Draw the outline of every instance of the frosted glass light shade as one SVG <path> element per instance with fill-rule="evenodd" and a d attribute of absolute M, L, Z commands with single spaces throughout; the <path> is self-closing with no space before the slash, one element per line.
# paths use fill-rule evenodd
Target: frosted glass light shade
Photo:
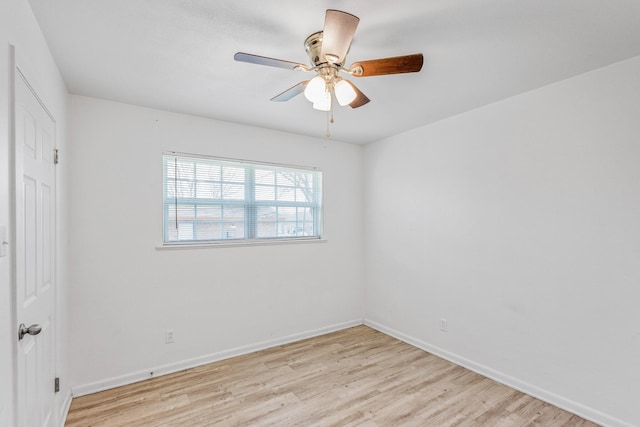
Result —
<path fill-rule="evenodd" d="M 323 97 L 326 92 L 326 84 L 324 78 L 317 76 L 310 80 L 305 89 L 304 92 L 305 97 L 311 102 L 315 103 L 322 100 Z"/>
<path fill-rule="evenodd" d="M 344 80 L 340 80 L 334 87 L 335 95 L 340 105 L 343 106 L 350 104 L 356 97 L 356 93 L 352 86 L 348 82 Z"/>
<path fill-rule="evenodd" d="M 323 95 L 320 98 L 320 99 L 313 103 L 313 108 L 317 110 L 324 111 L 329 111 L 331 108 L 331 93 L 325 91 Z"/>

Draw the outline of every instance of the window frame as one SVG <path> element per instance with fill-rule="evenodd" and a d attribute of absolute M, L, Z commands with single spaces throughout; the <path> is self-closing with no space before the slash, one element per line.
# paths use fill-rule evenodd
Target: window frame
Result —
<path fill-rule="evenodd" d="M 223 157 L 170 151 L 162 151 L 162 243 L 160 248 L 175 248 L 186 247 L 190 248 L 247 245 L 265 245 L 297 243 L 327 242 L 323 237 L 324 232 L 323 225 L 324 174 L 321 168 Z M 167 183 L 169 179 L 166 162 L 166 156 L 178 159 L 182 157 L 193 161 L 195 165 L 199 160 L 228 163 L 232 166 L 244 168 L 244 199 L 228 201 L 198 198 L 196 194 L 189 198 L 178 198 L 176 189 L 176 198 L 167 198 Z M 195 210 L 197 206 L 216 205 L 223 209 L 227 206 L 242 207 L 244 212 L 244 230 L 243 237 L 239 238 L 168 240 L 168 222 L 173 221 L 170 217 L 168 208 L 170 200 L 174 200 L 177 208 L 181 202 L 193 204 Z M 310 209 L 313 215 L 312 221 L 302 221 L 303 225 L 307 222 L 311 224 L 315 234 L 310 236 L 286 235 L 278 235 L 271 237 L 258 237 L 258 209 L 265 206 L 279 208 L 284 207 Z M 280 188 L 288 187 L 295 192 L 298 187 L 294 185 L 277 185 L 277 171 L 290 170 L 294 172 L 313 171 L 313 202 L 306 202 L 267 200 L 257 200 L 255 192 L 257 187 L 273 187 L 275 192 Z M 255 171 L 261 167 L 273 170 L 275 178 L 273 186 L 256 182 Z M 198 181 L 194 170 L 193 186 L 197 185 Z M 220 182 L 224 183 L 224 178 L 221 173 Z M 299 222 L 296 217 L 296 228 Z M 194 216 L 193 223 L 197 221 Z M 278 220 L 276 215 L 276 225 Z M 176 181 L 180 178 L 175 177 Z"/>

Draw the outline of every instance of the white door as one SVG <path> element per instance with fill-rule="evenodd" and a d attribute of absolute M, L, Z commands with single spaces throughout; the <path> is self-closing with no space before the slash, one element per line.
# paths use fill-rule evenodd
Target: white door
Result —
<path fill-rule="evenodd" d="M 54 166 L 55 124 L 18 69 L 15 71 L 15 206 L 16 238 L 15 251 L 16 307 L 17 371 L 18 425 L 29 427 L 50 426 L 54 421 L 53 411 L 55 398 L 54 384 L 55 374 L 55 309 L 56 291 L 54 279 L 55 255 L 55 175 Z M 30 330 L 19 340 L 19 324 L 23 324 Z"/>

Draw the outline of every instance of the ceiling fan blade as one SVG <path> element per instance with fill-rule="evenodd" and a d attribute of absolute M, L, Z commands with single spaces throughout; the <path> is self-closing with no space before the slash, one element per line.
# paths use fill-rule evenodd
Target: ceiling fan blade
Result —
<path fill-rule="evenodd" d="M 359 22 L 359 18 L 348 13 L 336 10 L 328 9 L 326 12 L 321 51 L 321 62 L 327 62 L 340 64 L 344 61 Z"/>
<path fill-rule="evenodd" d="M 250 63 L 281 68 L 293 70 L 297 69 L 301 69 L 305 70 L 308 68 L 304 65 L 299 63 L 272 58 L 240 52 L 238 52 L 234 55 L 234 59 L 237 61 Z"/>
<path fill-rule="evenodd" d="M 357 108 L 362 106 L 370 102 L 370 99 L 354 85 L 354 84 L 347 80 L 343 80 L 345 81 L 353 88 L 356 93 L 356 98 L 348 105 L 352 108 Z"/>
<path fill-rule="evenodd" d="M 354 76 L 361 77 L 418 72 L 421 70 L 423 63 L 423 54 L 414 54 L 410 55 L 356 62 L 350 67 L 349 72 Z"/>
<path fill-rule="evenodd" d="M 309 81 L 310 80 L 306 80 L 299 83 L 279 94 L 272 98 L 271 101 L 280 102 L 284 102 L 298 95 L 304 91 Z"/>

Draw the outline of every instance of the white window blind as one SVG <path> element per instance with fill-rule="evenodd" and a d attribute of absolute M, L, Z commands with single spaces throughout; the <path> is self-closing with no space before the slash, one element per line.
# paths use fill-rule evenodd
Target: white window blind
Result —
<path fill-rule="evenodd" d="M 164 243 L 273 239 L 321 238 L 322 218 L 322 171 L 291 166 L 255 163 L 243 161 L 173 153 L 164 153 L 163 158 L 163 205 Z"/>

